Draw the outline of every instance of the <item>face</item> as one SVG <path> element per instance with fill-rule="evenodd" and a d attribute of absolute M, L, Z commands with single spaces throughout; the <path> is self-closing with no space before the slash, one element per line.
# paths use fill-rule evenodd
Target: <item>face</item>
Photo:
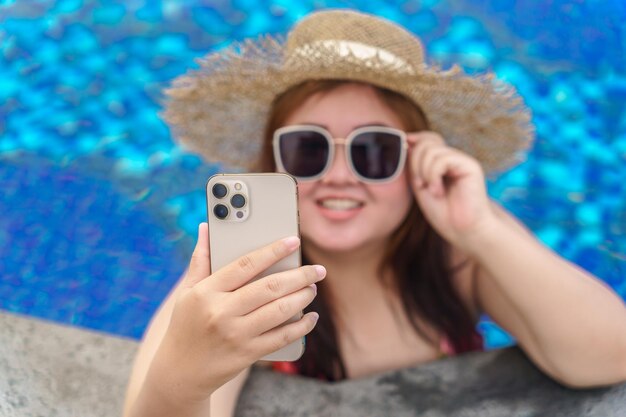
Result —
<path fill-rule="evenodd" d="M 301 222 L 301 232 L 309 244 L 325 251 L 353 251 L 361 248 L 385 245 L 390 235 L 401 223 L 407 214 L 413 199 L 406 175 L 401 175 L 392 181 L 380 184 L 369 184 L 361 182 L 350 170 L 346 161 L 344 146 L 336 146 L 334 159 L 328 172 L 319 180 L 299 182 L 299 206 Z M 403 126 L 394 113 L 380 100 L 372 87 L 360 84 L 346 84 L 327 92 L 319 93 L 307 99 L 286 120 L 285 125 L 305 124 L 321 126 L 330 132 L 334 138 L 344 138 L 355 129 L 370 125 L 386 126 L 402 130 Z"/>

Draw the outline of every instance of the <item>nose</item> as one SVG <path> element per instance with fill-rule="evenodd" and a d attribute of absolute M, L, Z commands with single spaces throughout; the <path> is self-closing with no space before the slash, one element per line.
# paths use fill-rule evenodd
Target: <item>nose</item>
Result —
<path fill-rule="evenodd" d="M 335 144 L 335 152 L 333 160 L 329 169 L 321 179 L 321 182 L 327 184 L 353 184 L 358 183 L 358 179 L 349 167 L 345 152 L 347 151 L 346 147 L 341 144 Z"/>

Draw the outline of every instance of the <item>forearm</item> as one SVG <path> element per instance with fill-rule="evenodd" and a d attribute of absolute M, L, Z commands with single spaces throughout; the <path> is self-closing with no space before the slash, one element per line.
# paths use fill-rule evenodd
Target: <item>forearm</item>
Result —
<path fill-rule="evenodd" d="M 218 388 L 207 398 L 180 398 L 190 391 L 181 386 L 174 386 L 169 389 L 163 387 L 159 384 L 152 384 L 149 380 L 145 381 L 129 405 L 124 417 L 163 416 L 176 416 L 187 417 L 198 416 L 207 417 L 211 416 L 218 417 L 233 417 L 239 395 L 251 370 L 247 368 L 235 377 Z M 164 378 L 156 378 L 151 381 L 163 382 Z M 179 388 L 184 388 L 180 392 Z"/>
<path fill-rule="evenodd" d="M 169 417 L 173 416 L 182 417 L 210 417 L 210 398 L 203 401 L 191 402 L 193 401 L 180 402 L 172 400 L 169 396 L 155 390 L 148 385 L 144 385 L 138 395 L 134 403 L 130 407 L 129 411 L 124 417 Z"/>
<path fill-rule="evenodd" d="M 514 335 L 530 355 L 551 374 L 565 383 L 572 385 L 591 385 L 615 382 L 626 379 L 626 309 L 621 299 L 602 282 L 574 265 L 559 257 L 526 232 L 501 219 L 472 243 L 473 256 L 482 272 L 479 278 L 479 297 L 487 313 Z M 501 294 L 500 301 L 489 300 L 489 294 Z"/>

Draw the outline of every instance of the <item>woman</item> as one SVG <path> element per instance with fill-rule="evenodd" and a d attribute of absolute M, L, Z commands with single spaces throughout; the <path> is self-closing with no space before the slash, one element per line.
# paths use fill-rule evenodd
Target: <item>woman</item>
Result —
<path fill-rule="evenodd" d="M 532 138 L 528 112 L 513 91 L 487 77 L 469 78 L 456 69 L 445 72 L 424 64 L 420 42 L 398 26 L 374 17 L 346 11 L 312 13 L 291 31 L 285 45 L 268 38 L 208 57 L 201 70 L 180 79 L 171 91 L 166 116 L 186 145 L 212 160 L 219 159 L 240 167 L 286 171 L 299 178 L 299 201 L 304 267 L 243 284 L 298 247 L 299 241 L 293 238 L 273 243 L 220 270 L 210 273 L 206 223 L 199 226 L 198 242 L 186 274 L 154 318 L 143 340 L 128 388 L 125 416 L 231 416 L 249 367 L 265 355 L 309 333 L 306 354 L 295 364 L 274 364 L 275 369 L 331 380 L 353 378 L 427 362 L 448 355 L 481 348 L 480 338 L 473 326 L 483 311 L 513 335 L 528 355 L 543 371 L 561 383 L 573 387 L 596 386 L 626 381 L 626 310 L 621 300 L 596 278 L 568 263 L 537 242 L 514 218 L 487 198 L 484 173 L 503 169 L 517 160 Z M 391 138 L 374 159 L 360 159 L 356 147 L 340 145 L 362 139 L 362 132 L 380 136 L 383 129 Z M 296 146 L 272 153 L 272 141 L 300 141 L 304 135 L 316 135 L 315 151 L 304 154 Z M 281 322 L 308 306 L 302 320 L 264 333 L 256 330 L 261 323 Z M 266 133 L 262 145 L 252 142 L 264 128 Z"/>

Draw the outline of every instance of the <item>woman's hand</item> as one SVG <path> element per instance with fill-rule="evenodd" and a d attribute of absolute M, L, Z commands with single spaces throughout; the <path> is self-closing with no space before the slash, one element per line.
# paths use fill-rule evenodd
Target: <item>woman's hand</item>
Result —
<path fill-rule="evenodd" d="M 276 328 L 307 306 L 317 294 L 315 284 L 325 276 L 325 269 L 320 266 L 308 266 L 270 275 L 248 284 L 250 280 L 297 249 L 300 243 L 296 237 L 281 240 L 250 253 L 210 275 L 210 267 L 207 226 L 204 222 L 199 229 L 199 237 L 166 333 L 148 372 L 146 383 L 150 383 L 156 390 L 175 402 L 204 401 L 218 388 L 262 357 L 295 341 L 311 331 L 317 320 L 317 313 L 308 313 L 298 321 Z"/>
<path fill-rule="evenodd" d="M 461 151 L 446 145 L 442 137 L 436 133 L 426 131 L 407 135 L 410 148 L 410 168 L 413 190 L 419 205 L 426 218 L 437 231 L 451 243 L 466 249 L 471 245 L 471 240 L 492 226 L 496 218 L 486 191 L 484 174 L 478 161 Z"/>

